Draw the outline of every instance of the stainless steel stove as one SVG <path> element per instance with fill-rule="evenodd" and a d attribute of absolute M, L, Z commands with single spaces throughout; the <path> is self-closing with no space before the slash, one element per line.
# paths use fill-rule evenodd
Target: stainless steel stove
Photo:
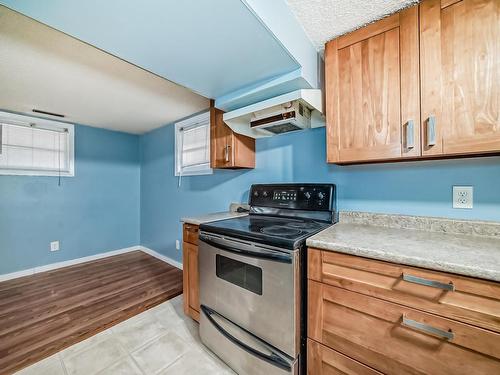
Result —
<path fill-rule="evenodd" d="M 201 315 L 200 320 L 200 333 L 202 342 L 239 374 L 294 374 L 305 373 L 305 347 L 306 325 L 305 317 L 306 295 L 306 251 L 305 242 L 308 237 L 328 227 L 336 221 L 335 186 L 330 184 L 273 184 L 269 185 L 252 185 L 250 192 L 250 212 L 248 216 L 207 223 L 200 226 L 199 262 Z"/>

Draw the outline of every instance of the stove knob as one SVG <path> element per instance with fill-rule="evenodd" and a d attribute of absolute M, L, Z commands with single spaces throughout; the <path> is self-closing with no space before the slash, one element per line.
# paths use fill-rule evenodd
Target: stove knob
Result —
<path fill-rule="evenodd" d="M 324 197 L 324 193 L 322 192 L 318 192 L 318 197 L 321 201 Z"/>
<path fill-rule="evenodd" d="M 259 195 L 259 192 L 258 191 L 254 191 L 253 195 L 256 197 L 260 196 Z"/>
<path fill-rule="evenodd" d="M 306 199 L 310 199 L 311 197 L 311 193 L 309 192 L 305 192 L 304 196 L 305 196 Z"/>
<path fill-rule="evenodd" d="M 266 191 L 264 191 L 263 194 L 264 197 L 267 197 L 268 196 L 268 192 Z"/>

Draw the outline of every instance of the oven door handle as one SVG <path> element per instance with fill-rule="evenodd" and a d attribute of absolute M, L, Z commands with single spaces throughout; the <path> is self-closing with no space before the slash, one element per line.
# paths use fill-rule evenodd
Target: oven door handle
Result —
<path fill-rule="evenodd" d="M 220 333 L 230 341 L 237 346 L 248 353 L 275 366 L 287 371 L 291 372 L 292 366 L 289 361 L 286 360 L 284 356 L 274 350 L 260 339 L 254 336 L 249 332 L 229 321 L 215 311 L 202 304 L 200 308 L 210 322 L 217 330 Z M 217 316 L 221 319 L 236 327 L 254 338 L 255 342 L 261 345 L 271 352 L 271 354 L 266 354 L 246 344 L 228 332 L 214 319 L 213 315 Z"/>
<path fill-rule="evenodd" d="M 292 263 L 292 254 L 281 253 L 276 251 L 257 250 L 259 251 L 239 248 L 218 242 L 214 241 L 205 236 L 201 234 L 199 236 L 199 240 L 209 245 L 222 250 L 242 255 L 256 258 L 269 260 L 277 262 L 286 263 Z"/>

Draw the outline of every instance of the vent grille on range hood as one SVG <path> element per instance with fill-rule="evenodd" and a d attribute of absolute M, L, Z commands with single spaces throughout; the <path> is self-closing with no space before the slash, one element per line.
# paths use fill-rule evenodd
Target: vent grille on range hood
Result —
<path fill-rule="evenodd" d="M 266 137 L 278 134 L 310 128 L 325 126 L 325 119 L 323 115 L 323 103 L 321 90 L 317 89 L 301 89 L 241 108 L 228 112 L 223 115 L 224 121 L 234 132 L 255 138 Z"/>

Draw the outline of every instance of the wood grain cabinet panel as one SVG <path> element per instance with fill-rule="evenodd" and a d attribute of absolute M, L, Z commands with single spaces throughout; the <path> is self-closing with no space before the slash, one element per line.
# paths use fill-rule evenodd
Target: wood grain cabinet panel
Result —
<path fill-rule="evenodd" d="M 308 338 L 307 345 L 308 371 L 307 375 L 339 375 L 343 374 L 348 375 L 377 375 L 381 373 L 350 358 L 344 355 L 314 341 Z"/>
<path fill-rule="evenodd" d="M 466 155 L 483 155 L 500 152 L 500 37 L 500 0 L 424 0 L 417 6 L 412 7 L 329 42 L 325 45 L 325 79 L 327 130 L 327 161 L 340 164 L 426 158 L 439 158 Z"/>
<path fill-rule="evenodd" d="M 413 7 L 327 43 L 325 52 L 327 125 L 327 156 L 329 162 L 342 163 L 365 161 L 397 159 L 405 157 L 420 156 L 419 113 L 419 73 L 418 50 L 418 7 Z"/>
<path fill-rule="evenodd" d="M 198 237 L 199 227 L 196 225 L 188 224 L 184 224 L 183 229 L 183 301 L 184 313 L 199 322 L 200 303 L 199 300 L 199 281 L 198 258 Z"/>
<path fill-rule="evenodd" d="M 213 108 L 213 102 L 210 109 L 211 137 L 211 168 L 218 169 L 248 169 L 255 168 L 255 139 L 236 133 L 227 125 L 223 122 L 223 111 Z"/>
<path fill-rule="evenodd" d="M 314 263 L 309 262 L 309 274 L 314 268 L 315 279 L 324 283 L 400 304 L 487 329 L 500 332 L 500 284 L 472 278 L 379 261 L 332 252 L 309 249 L 309 259 L 315 259 Z"/>
<path fill-rule="evenodd" d="M 310 313 L 316 305 L 316 312 L 312 314 L 314 321 L 309 324 L 309 337 L 351 358 L 379 371 L 390 374 L 500 374 L 500 334 L 475 327 L 380 299 L 309 280 L 309 309 Z"/>
<path fill-rule="evenodd" d="M 478 154 L 500 151 L 500 42 L 500 0 L 470 0 L 452 1 L 426 0 L 420 4 L 421 80 L 422 124 L 423 155 L 445 155 Z M 430 126 L 435 128 L 435 141 L 429 139 Z"/>
<path fill-rule="evenodd" d="M 199 225 L 187 224 L 186 222 L 183 226 L 183 241 L 197 246 L 198 244 Z"/>

